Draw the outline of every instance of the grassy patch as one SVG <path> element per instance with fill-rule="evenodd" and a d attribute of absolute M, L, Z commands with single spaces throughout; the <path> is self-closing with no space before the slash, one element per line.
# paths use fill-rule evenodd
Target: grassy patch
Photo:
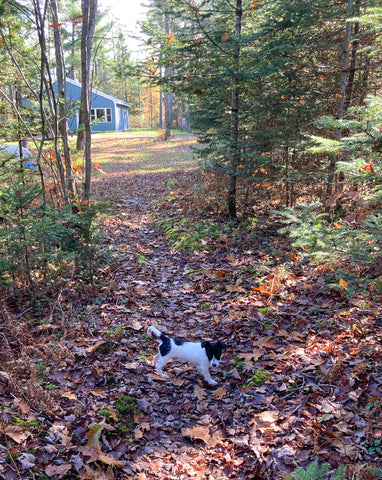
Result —
<path fill-rule="evenodd" d="M 98 162 L 104 170 L 115 173 L 122 172 L 134 172 L 134 174 L 142 174 L 167 172 L 192 169 L 196 168 L 196 162 L 193 157 L 190 147 L 195 141 L 194 136 L 183 134 L 177 134 L 168 141 L 164 141 L 158 138 L 156 131 L 144 130 L 133 130 L 128 132 L 112 133 L 100 135 L 94 135 L 92 141 L 92 158 L 94 162 Z"/>

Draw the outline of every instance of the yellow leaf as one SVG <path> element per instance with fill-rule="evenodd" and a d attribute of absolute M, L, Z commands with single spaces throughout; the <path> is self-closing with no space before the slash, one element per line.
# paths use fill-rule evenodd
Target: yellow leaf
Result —
<path fill-rule="evenodd" d="M 340 287 L 347 287 L 348 285 L 348 284 L 345 280 L 341 279 L 340 279 L 339 283 Z"/>

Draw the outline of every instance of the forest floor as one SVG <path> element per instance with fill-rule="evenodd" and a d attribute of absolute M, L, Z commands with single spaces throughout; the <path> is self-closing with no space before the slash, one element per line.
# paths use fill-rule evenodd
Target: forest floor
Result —
<path fill-rule="evenodd" d="M 280 235 L 265 213 L 250 224 L 229 226 L 197 210 L 197 167 L 189 150 L 194 138 L 182 134 L 165 143 L 152 134 L 101 135 L 93 137 L 93 156 L 102 166 L 94 181 L 94 197 L 111 202 L 113 213 L 104 221 L 102 245 L 112 253 L 94 285 L 84 289 L 72 284 L 58 294 L 54 309 L 61 312 L 61 322 L 52 323 L 52 315 L 31 329 L 33 322 L 18 317 L 20 338 L 47 345 L 53 336 L 62 354 L 33 357 L 41 385 L 46 393 L 45 410 L 39 411 L 26 395 L 14 398 L 7 393 L 5 373 L 0 377 L 0 478 L 140 480 L 169 479 L 281 479 L 297 467 L 305 468 L 312 462 L 329 463 L 331 473 L 344 464 L 347 479 L 371 480 L 381 477 L 366 467 L 382 467 L 382 344 L 382 313 L 380 299 L 348 292 L 344 285 L 330 284 L 331 267 L 300 263 L 287 238 Z M 188 340 L 219 339 L 228 345 L 218 370 L 210 373 L 219 385 L 211 388 L 197 373 L 195 367 L 174 362 L 164 368 L 171 378 L 166 380 L 158 376 L 151 362 L 158 344 L 145 333 L 149 325 L 155 325 L 169 335 Z M 172 249 L 160 223 L 165 229 L 189 249 Z M 21 339 L 8 344 L 14 357 Z"/>

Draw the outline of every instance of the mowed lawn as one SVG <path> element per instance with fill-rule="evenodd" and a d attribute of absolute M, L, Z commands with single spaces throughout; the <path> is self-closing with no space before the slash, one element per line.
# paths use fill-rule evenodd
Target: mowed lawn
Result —
<path fill-rule="evenodd" d="M 100 164 L 103 171 L 110 173 L 119 173 L 128 171 L 138 173 L 158 173 L 173 170 L 192 170 L 196 168 L 197 163 L 191 151 L 190 146 L 195 144 L 195 137 L 191 135 L 177 132 L 171 139 L 167 141 L 162 140 L 156 131 L 150 130 L 132 130 L 127 132 L 100 134 L 93 134 L 92 139 L 92 161 Z"/>

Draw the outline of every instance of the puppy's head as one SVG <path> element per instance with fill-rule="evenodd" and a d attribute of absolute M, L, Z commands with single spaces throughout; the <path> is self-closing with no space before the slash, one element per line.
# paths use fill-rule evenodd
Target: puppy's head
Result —
<path fill-rule="evenodd" d="M 219 341 L 215 342 L 203 341 L 201 345 L 205 350 L 211 367 L 217 367 L 221 358 L 223 351 L 226 347 L 224 343 Z"/>

